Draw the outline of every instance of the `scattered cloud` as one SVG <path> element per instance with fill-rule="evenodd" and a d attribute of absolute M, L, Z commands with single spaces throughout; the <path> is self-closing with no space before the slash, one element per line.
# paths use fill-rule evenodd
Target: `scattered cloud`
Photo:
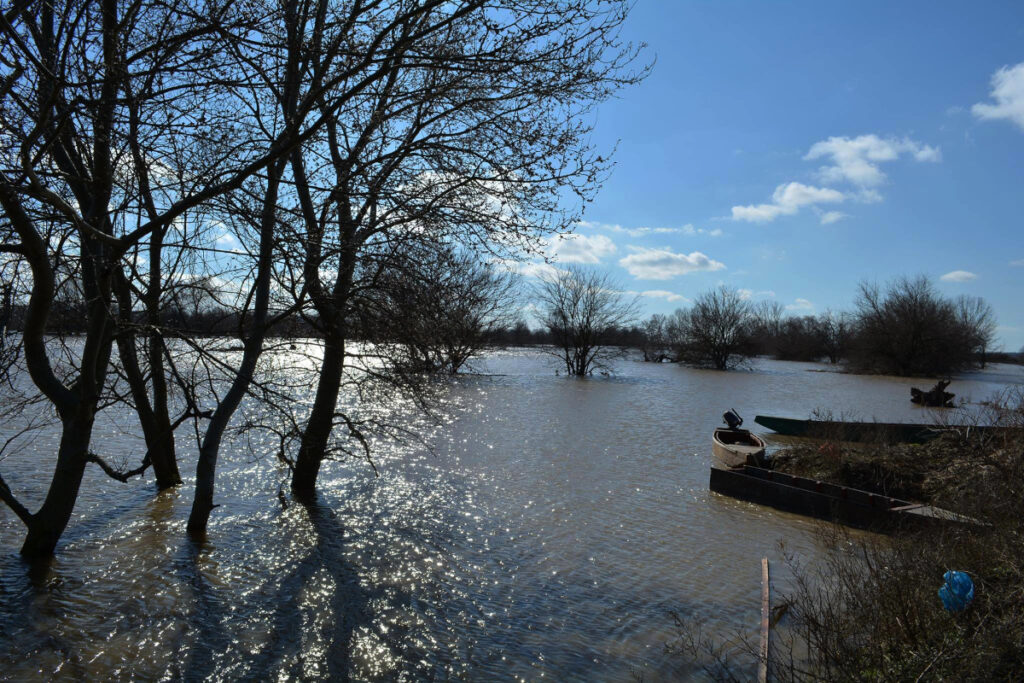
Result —
<path fill-rule="evenodd" d="M 590 236 L 573 233 L 558 236 L 549 241 L 546 251 L 559 262 L 589 264 L 599 264 L 606 257 L 615 253 L 617 248 L 613 241 L 604 235 L 596 235 Z"/>
<path fill-rule="evenodd" d="M 760 223 L 770 222 L 783 215 L 795 215 L 802 207 L 809 206 L 816 211 L 823 226 L 848 217 L 843 212 L 823 210 L 817 205 L 842 202 L 848 200 L 870 203 L 882 201 L 882 196 L 876 188 L 887 179 L 880 167 L 880 163 L 896 160 L 903 156 L 909 156 L 920 162 L 941 162 L 941 149 L 907 138 L 883 138 L 874 134 L 865 134 L 854 138 L 835 136 L 813 144 L 803 159 L 810 161 L 824 158 L 832 162 L 818 168 L 817 177 L 826 184 L 847 183 L 854 186 L 854 190 L 842 191 L 829 187 L 817 187 L 794 181 L 777 186 L 770 203 L 731 207 L 732 220 Z"/>
<path fill-rule="evenodd" d="M 697 235 L 706 235 L 714 237 L 718 237 L 724 234 L 722 230 L 717 228 L 709 230 L 695 227 L 691 224 L 687 224 L 678 229 L 682 234 L 690 236 Z"/>
<path fill-rule="evenodd" d="M 825 225 L 831 224 L 839 221 L 848 216 L 849 215 L 838 211 L 830 211 L 826 212 L 822 212 L 820 216 L 820 224 Z"/>
<path fill-rule="evenodd" d="M 1014 122 L 1019 128 L 1024 129 L 1024 61 L 1014 66 L 1003 66 L 994 73 L 991 78 L 992 90 L 990 94 L 995 103 L 977 103 L 972 106 L 971 111 L 977 118 L 985 120 L 995 120 L 1004 119 Z"/>
<path fill-rule="evenodd" d="M 883 200 L 881 193 L 873 189 L 861 189 L 855 196 L 856 200 L 865 203 L 877 203 Z"/>
<path fill-rule="evenodd" d="M 561 271 L 557 268 L 549 263 L 532 261 L 517 261 L 509 259 L 500 259 L 493 262 L 497 263 L 508 270 L 519 274 L 525 277 L 541 278 L 557 276 Z"/>
<path fill-rule="evenodd" d="M 634 291 L 627 291 L 622 293 L 625 295 L 664 299 L 669 302 L 689 302 L 690 300 L 686 297 L 677 293 L 665 290 L 649 290 L 640 292 Z"/>
<path fill-rule="evenodd" d="M 768 204 L 741 206 L 732 207 L 732 220 L 741 220 L 751 222 L 769 222 L 781 215 L 792 215 L 797 213 L 801 207 L 823 203 L 833 203 L 845 201 L 846 197 L 842 192 L 828 188 L 820 188 L 803 184 L 798 182 L 791 182 L 777 186 L 773 194 L 772 203 Z"/>
<path fill-rule="evenodd" d="M 725 233 L 720 229 L 711 229 L 697 228 L 691 224 L 687 224 L 680 227 L 650 227 L 644 226 L 629 228 L 622 225 L 587 221 L 581 221 L 576 224 L 582 228 L 603 230 L 611 232 L 624 234 L 636 238 L 652 235 L 675 234 L 682 234 L 690 236 L 699 235 L 705 235 L 715 237 L 721 236 Z"/>
<path fill-rule="evenodd" d="M 750 300 L 754 298 L 774 298 L 776 293 L 772 290 L 766 290 L 756 291 L 746 288 L 741 288 L 737 290 L 737 292 L 742 300 Z"/>
<path fill-rule="evenodd" d="M 941 152 L 939 148 L 917 142 L 908 138 L 881 138 L 873 133 L 852 138 L 842 137 L 831 137 L 826 140 L 815 143 L 804 157 L 805 161 L 829 157 L 833 165 L 822 166 L 817 173 L 823 182 L 833 183 L 847 181 L 859 187 L 873 187 L 882 184 L 886 177 L 879 167 L 880 162 L 893 161 L 906 154 L 921 162 L 941 162 Z"/>
<path fill-rule="evenodd" d="M 811 301 L 803 298 L 796 298 L 794 302 L 785 306 L 786 310 L 798 312 L 809 312 L 814 310 L 815 306 Z"/>
<path fill-rule="evenodd" d="M 225 232 L 215 239 L 215 247 L 218 249 L 235 253 L 244 253 L 238 240 L 233 234 Z"/>
<path fill-rule="evenodd" d="M 945 274 L 940 277 L 940 280 L 946 282 L 951 282 L 962 283 L 972 281 L 978 277 L 976 274 L 968 271 L 960 270 L 956 270 Z"/>
<path fill-rule="evenodd" d="M 1024 267 L 1024 259 L 1019 259 L 1010 262 L 1009 265 L 1015 267 Z"/>
<path fill-rule="evenodd" d="M 641 279 L 664 280 L 693 272 L 722 270 L 726 267 L 723 263 L 711 259 L 703 253 L 696 251 L 686 254 L 678 254 L 667 248 L 652 249 L 630 246 L 631 254 L 619 260 L 619 264 L 626 269 L 634 277 Z"/>

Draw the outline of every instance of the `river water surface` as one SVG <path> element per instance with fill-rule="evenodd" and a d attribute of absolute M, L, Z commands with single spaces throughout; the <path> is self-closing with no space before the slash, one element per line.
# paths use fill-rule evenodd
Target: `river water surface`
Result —
<path fill-rule="evenodd" d="M 664 648 L 676 636 L 671 613 L 705 622 L 713 634 L 754 634 L 759 621 L 761 556 L 772 558 L 776 584 L 785 583 L 784 551 L 812 561 L 820 553 L 815 522 L 709 493 L 710 434 L 726 409 L 735 408 L 752 424 L 755 413 L 807 418 L 815 408 L 869 420 L 929 422 L 932 414 L 909 403 L 910 380 L 837 374 L 824 365 L 758 360 L 746 371 L 724 373 L 622 360 L 612 376 L 580 380 L 556 375 L 551 360 L 534 350 L 494 352 L 477 364 L 481 374 L 459 377 L 446 393 L 443 424 L 430 438 L 433 448 L 381 445 L 375 457 L 379 476 L 362 460 L 327 463 L 322 471 L 320 502 L 312 508 L 279 502 L 278 491 L 288 475 L 273 458 L 241 440 L 222 454 L 209 541 L 197 548 L 183 534 L 193 492 L 190 485 L 155 496 L 150 482 L 117 483 L 90 469 L 69 530 L 51 564 L 29 567 L 17 554 L 23 531 L 13 513 L 0 505 L 0 678 L 179 679 L 296 678 L 530 680 L 671 680 L 700 674 L 694 665 Z M 33 509 L 42 501 L 58 433 L 45 430 L 0 463 L 0 473 Z M 1009 384 L 1024 383 L 1023 368 L 999 365 L 958 379 L 950 388 L 976 404 Z M 128 415 L 106 421 L 94 441 L 109 456 L 139 449 Z M 183 455 L 182 472 L 190 480 L 195 461 Z"/>

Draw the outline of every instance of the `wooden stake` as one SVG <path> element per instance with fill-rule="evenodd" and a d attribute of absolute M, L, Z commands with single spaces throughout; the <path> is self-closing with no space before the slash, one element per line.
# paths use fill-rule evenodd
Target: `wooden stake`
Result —
<path fill-rule="evenodd" d="M 765 556 L 762 560 L 762 597 L 760 643 L 759 656 L 758 679 L 759 683 L 767 683 L 767 673 L 769 650 L 770 606 L 769 560 Z"/>

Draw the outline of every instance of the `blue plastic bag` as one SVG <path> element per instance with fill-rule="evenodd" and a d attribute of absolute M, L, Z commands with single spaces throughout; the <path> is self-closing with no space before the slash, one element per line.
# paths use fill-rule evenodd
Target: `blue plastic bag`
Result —
<path fill-rule="evenodd" d="M 946 610 L 953 612 L 959 612 L 965 609 L 972 601 L 974 597 L 974 585 L 972 580 L 966 572 L 950 570 L 944 573 L 944 585 L 939 589 L 938 594 Z"/>

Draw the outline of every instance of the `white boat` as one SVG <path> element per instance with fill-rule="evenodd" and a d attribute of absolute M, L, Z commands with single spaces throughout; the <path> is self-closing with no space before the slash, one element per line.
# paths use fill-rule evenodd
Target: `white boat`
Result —
<path fill-rule="evenodd" d="M 747 430 L 743 429 L 722 427 L 714 430 L 712 448 L 716 466 L 725 469 L 742 466 L 748 463 L 748 457 L 756 461 L 765 454 L 765 443 L 761 438 Z"/>

